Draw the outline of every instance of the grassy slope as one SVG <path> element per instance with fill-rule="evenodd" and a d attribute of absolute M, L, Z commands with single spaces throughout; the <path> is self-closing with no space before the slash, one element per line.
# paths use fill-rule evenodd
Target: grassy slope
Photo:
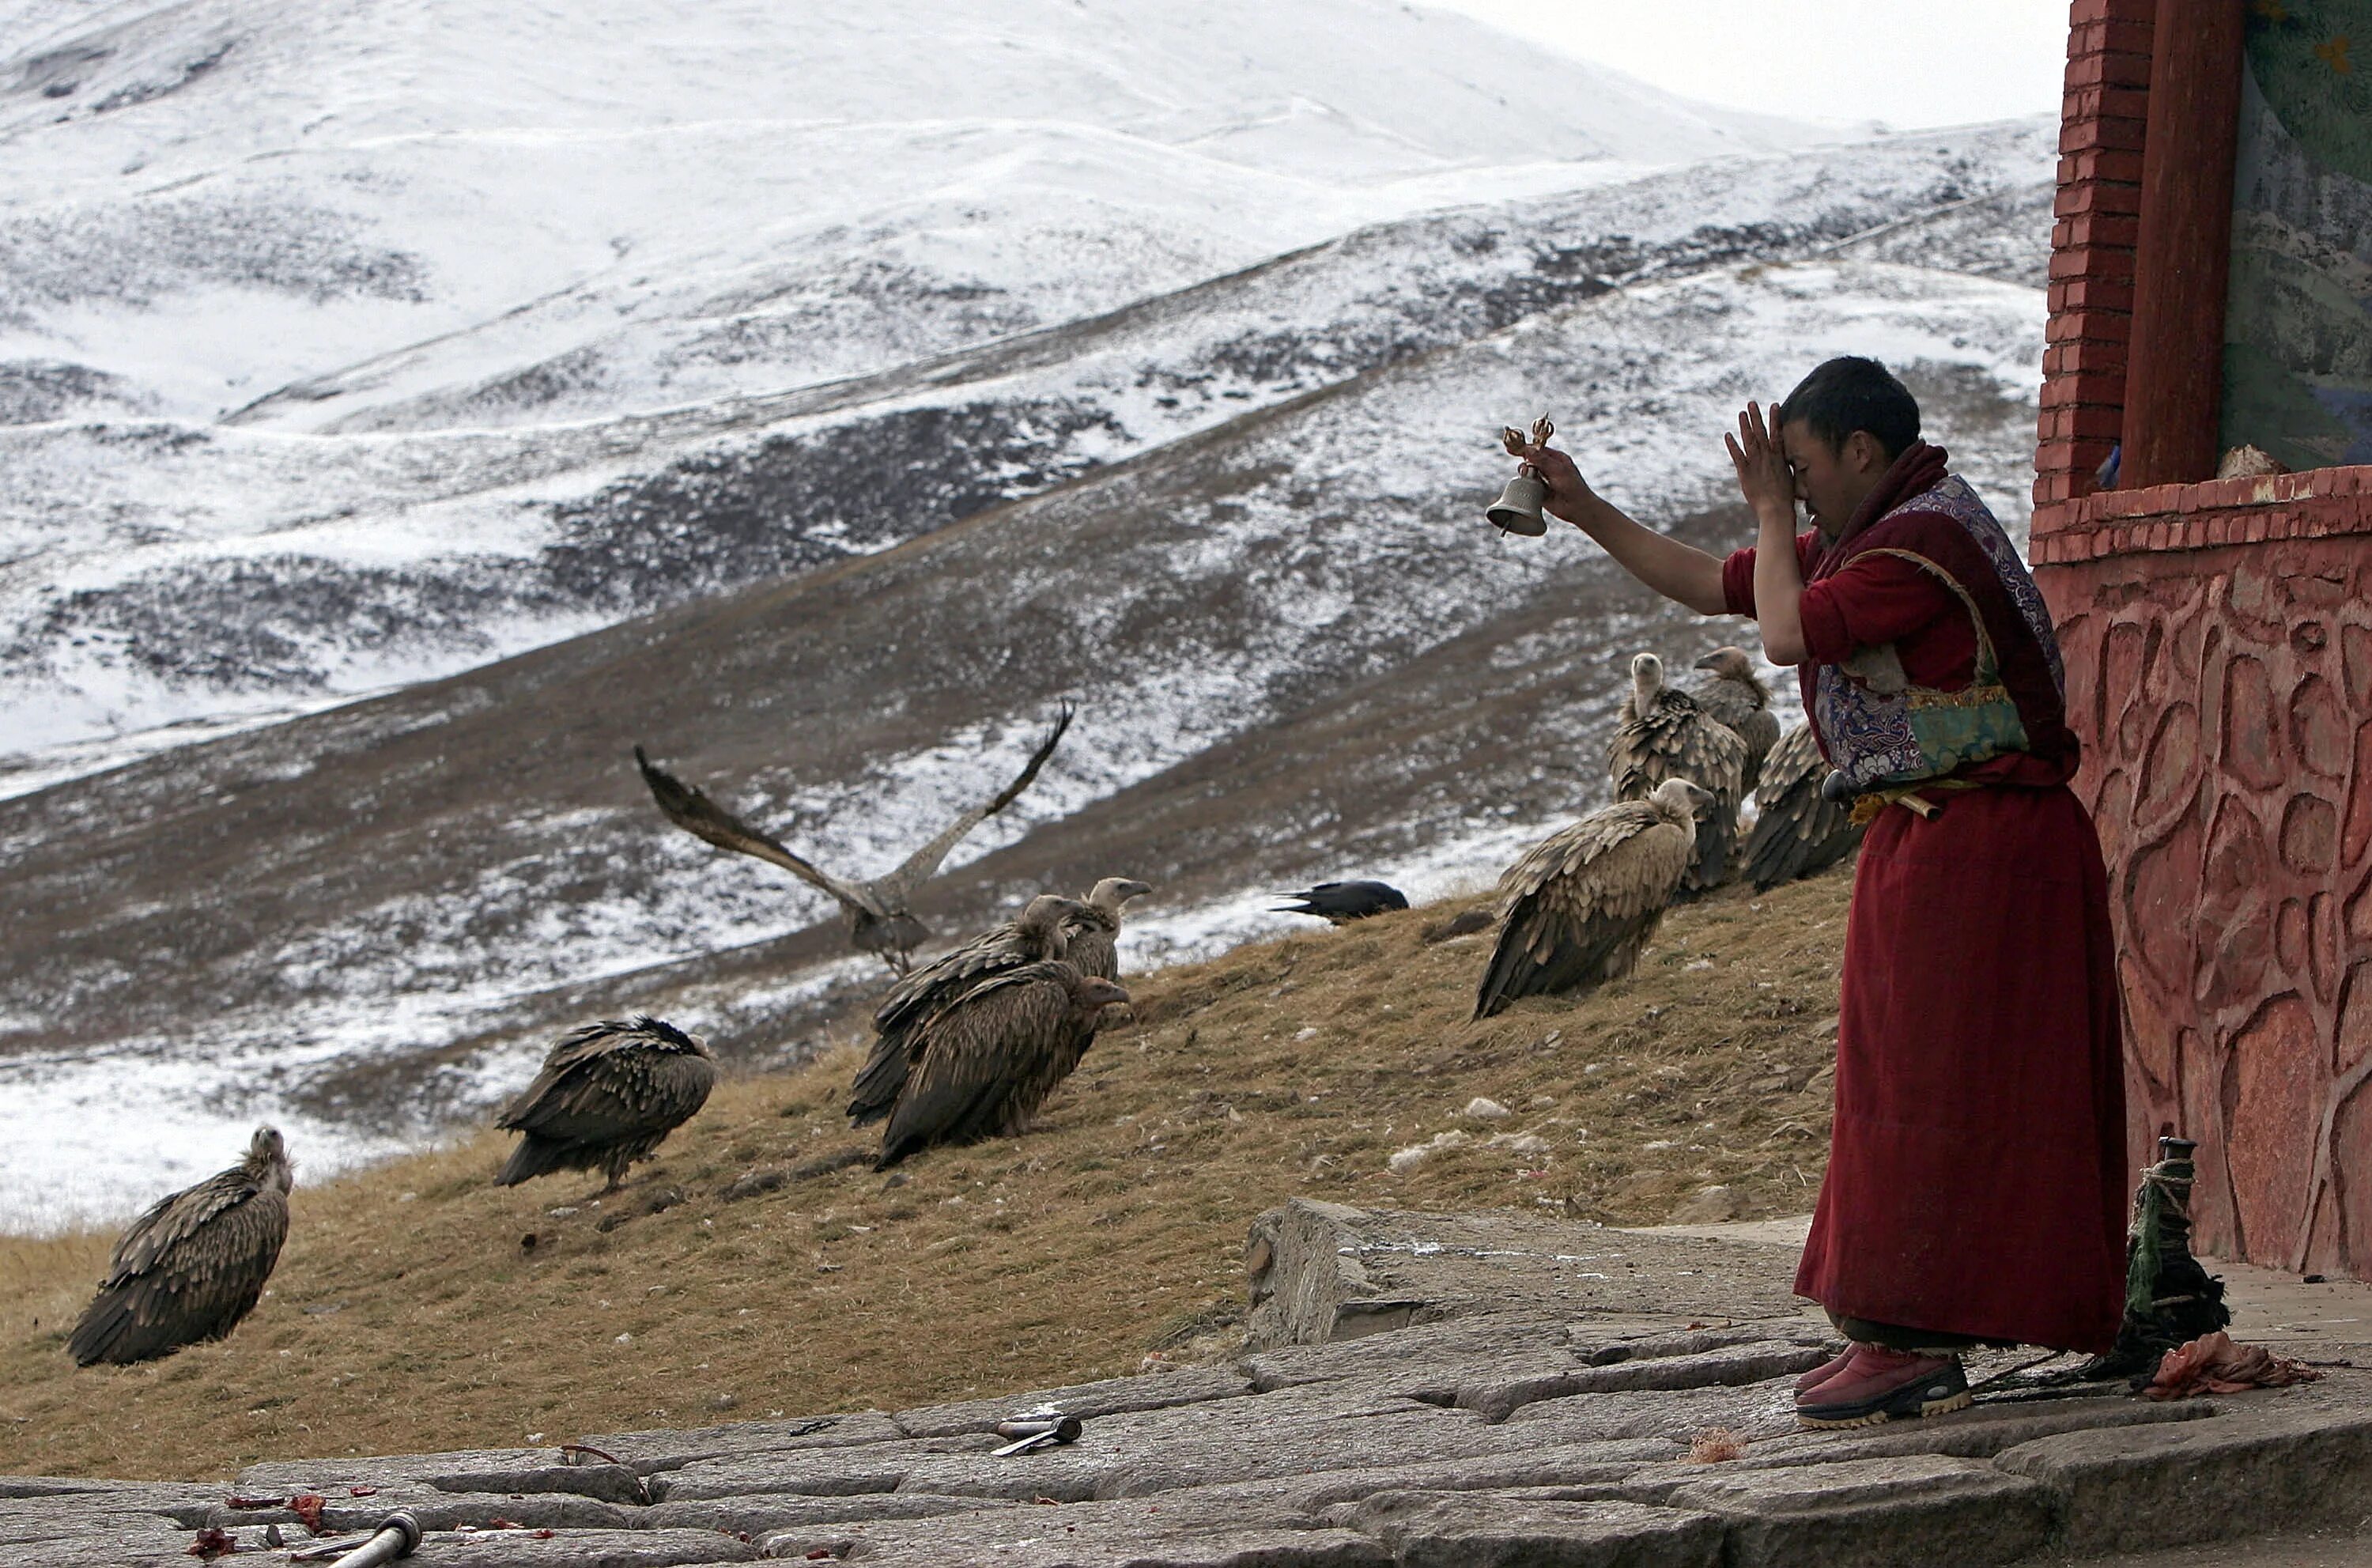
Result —
<path fill-rule="evenodd" d="M 506 1191 L 488 1185 L 507 1139 L 493 1135 L 295 1193 L 293 1231 L 269 1295 L 230 1340 L 139 1368 L 74 1369 L 63 1336 L 104 1264 L 106 1237 L 0 1242 L 0 1471 L 218 1478 L 256 1458 L 563 1441 L 603 1430 L 923 1402 L 1126 1373 L 1159 1346 L 1211 1347 L 1241 1306 L 1240 1238 L 1254 1214 L 1296 1192 L 1381 1206 L 1556 1205 L 1616 1222 L 1796 1213 L 1808 1207 L 1825 1154 L 1835 977 L 1849 879 L 1840 872 L 1755 899 L 1736 889 L 1671 916 L 1637 977 L 1576 1002 L 1535 999 L 1479 1026 L 1466 1019 L 1489 936 L 1427 945 L 1421 933 L 1462 905 L 1446 904 L 1264 945 L 1139 980 L 1134 1021 L 1107 1030 L 1029 1137 L 921 1156 L 888 1179 L 861 1166 L 807 1176 L 735 1202 L 722 1191 L 750 1170 L 795 1167 L 859 1144 L 834 1113 L 857 1057 L 855 1036 L 807 1071 L 731 1083 L 605 1206 L 585 1204 L 595 1180 L 568 1175 Z M 1389 1153 L 1455 1127 L 1473 1136 L 1397 1174 L 1385 1168 Z M 1468 1121 L 1461 1109 L 1481 1095 L 1514 1110 L 1505 1122 Z M 1545 1153 L 1485 1141 L 1492 1132 L 1544 1138 Z M 668 1189 L 684 1201 L 648 1213 Z"/>

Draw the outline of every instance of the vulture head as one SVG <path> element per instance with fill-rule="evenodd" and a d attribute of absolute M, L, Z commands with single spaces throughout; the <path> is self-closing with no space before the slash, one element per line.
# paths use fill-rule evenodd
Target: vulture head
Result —
<path fill-rule="evenodd" d="M 1052 894 L 1043 894 L 1033 898 L 1015 919 L 1015 928 L 1042 941 L 1072 919 L 1087 912 L 1087 906 L 1069 898 Z"/>
<path fill-rule="evenodd" d="M 1664 686 L 1663 665 L 1661 659 L 1651 652 L 1643 651 L 1634 656 L 1631 664 L 1635 712 L 1644 716 L 1652 709 Z"/>
<path fill-rule="evenodd" d="M 1083 1018 L 1093 1019 L 1108 1005 L 1127 1004 L 1132 1000 L 1129 992 L 1118 983 L 1097 977 L 1081 975 L 1071 991 L 1074 1003 Z"/>
<path fill-rule="evenodd" d="M 1151 885 L 1133 879 L 1119 877 L 1105 877 L 1095 884 L 1087 900 L 1087 905 L 1098 912 L 1117 919 L 1125 904 L 1132 900 L 1149 895 L 1154 890 Z"/>
<path fill-rule="evenodd" d="M 284 1195 L 293 1189 L 293 1163 L 287 1155 L 283 1135 L 276 1128 L 266 1125 L 256 1129 L 241 1165 L 245 1173 L 262 1188 L 274 1185 Z"/>
<path fill-rule="evenodd" d="M 1734 645 L 1718 647 L 1693 662 L 1695 668 L 1713 672 L 1717 678 L 1742 683 L 1761 691 L 1762 684 L 1750 656 L 1742 649 Z"/>
<path fill-rule="evenodd" d="M 1692 825 L 1704 819 L 1715 805 L 1715 796 L 1686 779 L 1673 777 L 1657 785 L 1646 797 L 1660 814 L 1673 823 Z"/>

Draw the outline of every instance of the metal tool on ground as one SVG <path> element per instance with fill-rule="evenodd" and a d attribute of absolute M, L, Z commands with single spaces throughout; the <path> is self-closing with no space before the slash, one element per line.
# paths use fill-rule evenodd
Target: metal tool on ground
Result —
<path fill-rule="evenodd" d="M 421 1543 L 423 1532 L 414 1516 L 408 1510 L 398 1510 L 386 1516 L 367 1539 L 350 1548 L 333 1545 L 292 1554 L 290 1562 L 322 1561 L 330 1552 L 343 1551 L 331 1564 L 331 1568 L 371 1568 L 410 1556 Z"/>
<path fill-rule="evenodd" d="M 1076 1441 L 1084 1430 L 1080 1418 L 1052 1413 L 1046 1416 L 1024 1416 L 1001 1422 L 994 1428 L 996 1434 L 1013 1440 L 992 1452 L 992 1457 L 1007 1457 L 1057 1445 L 1066 1445 Z"/>

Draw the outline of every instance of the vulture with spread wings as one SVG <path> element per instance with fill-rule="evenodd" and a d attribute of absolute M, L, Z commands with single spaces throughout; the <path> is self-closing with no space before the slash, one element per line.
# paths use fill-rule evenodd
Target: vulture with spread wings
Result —
<path fill-rule="evenodd" d="M 1760 814 L 1744 852 L 1744 873 L 1758 890 L 1767 890 L 1784 882 L 1812 875 L 1846 857 L 1861 842 L 1866 829 L 1852 822 L 1850 804 L 1829 800 L 1821 789 L 1831 771 L 1808 724 L 1790 728 L 1767 759 L 1756 796 Z"/>
<path fill-rule="evenodd" d="M 260 1299 L 287 1235 L 292 1168 L 282 1136 L 274 1128 L 257 1129 L 242 1163 L 160 1200 L 136 1219 L 117 1242 L 99 1292 L 84 1311 L 67 1343 L 76 1365 L 127 1364 L 165 1355 L 189 1344 L 226 1337 Z"/>
<path fill-rule="evenodd" d="M 1714 804 L 1697 826 L 1692 857 L 1680 884 L 1680 897 L 1690 899 L 1718 885 L 1727 874 L 1742 800 L 1747 743 L 1686 692 L 1665 683 L 1662 661 L 1653 653 L 1640 652 L 1632 659 L 1633 690 L 1624 699 L 1620 725 L 1610 747 L 1610 773 L 1616 801 L 1639 802 L 1668 779 L 1682 778 L 1713 795 Z"/>
<path fill-rule="evenodd" d="M 702 791 L 650 762 L 640 746 L 634 750 L 637 765 L 661 811 L 679 827 L 720 848 L 750 854 L 783 868 L 831 896 L 845 912 L 853 947 L 878 957 L 901 977 L 911 970 L 913 951 L 930 934 L 910 910 L 914 893 L 935 876 L 954 846 L 983 820 L 999 813 L 1032 784 L 1071 725 L 1075 711 L 1067 704 L 1017 777 L 990 801 L 963 814 L 890 873 L 868 880 L 852 881 L 827 872 L 719 807 Z"/>
<path fill-rule="evenodd" d="M 1699 816 L 1717 804 L 1708 793 L 1682 778 L 1659 784 L 1645 800 L 1620 802 L 1599 808 L 1537 843 L 1502 877 L 1501 934 L 1479 988 L 1474 1017 L 1491 1017 L 1518 997 L 1567 992 L 1628 974 L 1670 904 L 1692 859 Z"/>

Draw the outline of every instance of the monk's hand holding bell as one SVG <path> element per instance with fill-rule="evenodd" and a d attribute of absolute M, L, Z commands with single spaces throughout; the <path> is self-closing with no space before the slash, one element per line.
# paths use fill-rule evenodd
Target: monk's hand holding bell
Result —
<path fill-rule="evenodd" d="M 1520 459 L 1519 474 L 1539 480 L 1548 492 L 1539 504 L 1542 512 L 1568 522 L 1577 522 L 1581 508 L 1590 496 L 1589 488 L 1571 456 L 1546 444 L 1554 428 L 1545 415 L 1534 424 L 1529 434 L 1509 427 L 1503 431 L 1503 444 L 1509 454 Z"/>

